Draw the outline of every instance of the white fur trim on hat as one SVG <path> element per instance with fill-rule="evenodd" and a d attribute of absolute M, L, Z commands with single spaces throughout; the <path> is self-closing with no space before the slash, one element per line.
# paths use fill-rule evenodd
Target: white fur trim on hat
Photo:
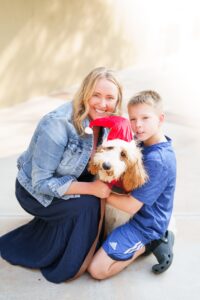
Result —
<path fill-rule="evenodd" d="M 87 126 L 84 130 L 86 134 L 92 134 L 93 132 L 92 128 L 88 127 Z"/>

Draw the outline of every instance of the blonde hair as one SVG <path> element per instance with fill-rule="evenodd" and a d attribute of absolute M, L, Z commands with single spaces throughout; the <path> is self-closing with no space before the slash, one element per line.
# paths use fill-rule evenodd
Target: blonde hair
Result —
<path fill-rule="evenodd" d="M 120 84 L 114 76 L 114 72 L 104 67 L 98 67 L 93 70 L 86 76 L 81 85 L 79 89 L 76 93 L 74 97 L 73 106 L 73 122 L 75 127 L 80 134 L 85 134 L 82 122 L 88 115 L 89 109 L 89 105 L 88 103 L 95 89 L 96 84 L 99 79 L 105 78 L 113 83 L 117 86 L 118 90 L 118 100 L 115 112 L 115 114 L 121 114 L 122 94 L 122 88 Z"/>
<path fill-rule="evenodd" d="M 161 96 L 156 91 L 150 90 L 144 90 L 146 91 L 142 91 L 135 95 L 130 99 L 128 103 L 128 107 L 133 106 L 131 105 L 142 104 L 147 104 L 151 106 L 157 110 L 159 112 L 163 111 L 163 104 Z"/>

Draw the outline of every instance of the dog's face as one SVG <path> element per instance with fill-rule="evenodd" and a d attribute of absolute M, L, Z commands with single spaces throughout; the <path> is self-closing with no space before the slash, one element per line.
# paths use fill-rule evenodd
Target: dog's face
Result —
<path fill-rule="evenodd" d="M 98 147 L 96 152 L 94 156 L 90 161 L 89 166 L 89 170 L 93 175 L 98 174 L 100 180 L 106 182 L 110 182 L 114 180 L 122 180 L 125 191 L 130 191 L 134 188 L 141 186 L 146 180 L 146 174 L 142 162 L 141 154 L 139 149 L 134 141 L 128 142 L 118 139 L 114 140 L 104 141 L 102 145 Z"/>
<path fill-rule="evenodd" d="M 131 160 L 132 162 L 136 161 L 136 157 L 134 154 L 135 147 L 135 143 L 133 142 L 129 143 L 122 140 L 116 139 L 117 140 L 104 141 L 104 142 L 97 150 L 93 158 L 92 163 L 96 168 L 96 172 L 95 173 L 97 172 L 100 180 L 102 180 L 106 182 L 110 182 L 114 180 L 118 180 L 126 170 L 127 168 L 127 160 Z M 93 172 L 94 174 L 94 169 Z"/>

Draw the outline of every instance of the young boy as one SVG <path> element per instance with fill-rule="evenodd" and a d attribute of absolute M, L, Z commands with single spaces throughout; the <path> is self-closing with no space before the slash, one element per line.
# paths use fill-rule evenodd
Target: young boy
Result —
<path fill-rule="evenodd" d="M 173 256 L 172 250 L 174 239 L 173 233 L 167 230 L 172 211 L 176 177 L 176 159 L 171 144 L 171 140 L 162 133 L 162 126 L 164 119 L 161 96 L 155 91 L 144 91 L 131 98 L 128 104 L 128 109 L 129 117 L 133 131 L 137 140 L 141 143 L 144 165 L 149 177 L 148 181 L 141 187 L 124 196 L 112 194 L 106 199 L 110 205 L 134 215 L 129 222 L 115 229 L 109 236 L 95 255 L 88 269 L 91 276 L 97 279 L 104 279 L 112 276 L 118 273 L 134 261 L 137 257 L 146 252 L 153 251 L 160 264 L 153 266 L 154 273 L 160 273 L 166 270 L 171 265 Z"/>

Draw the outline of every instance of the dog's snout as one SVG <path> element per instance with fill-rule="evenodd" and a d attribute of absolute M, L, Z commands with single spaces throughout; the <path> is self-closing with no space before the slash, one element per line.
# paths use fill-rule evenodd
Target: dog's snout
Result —
<path fill-rule="evenodd" d="M 111 168 L 111 164 L 108 162 L 103 162 L 102 166 L 104 170 L 109 170 Z"/>

